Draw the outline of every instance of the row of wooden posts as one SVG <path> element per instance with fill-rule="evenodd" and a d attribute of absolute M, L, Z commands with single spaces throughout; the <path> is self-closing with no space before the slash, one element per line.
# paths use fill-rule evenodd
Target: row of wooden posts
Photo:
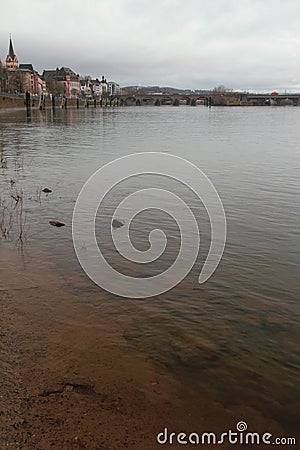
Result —
<path fill-rule="evenodd" d="M 53 110 L 57 106 L 63 109 L 67 109 L 68 105 L 68 100 L 66 97 L 62 97 L 61 99 L 60 105 L 57 105 L 57 100 L 59 100 L 52 95 L 51 104 Z M 112 99 L 104 101 L 100 98 L 99 105 L 100 107 L 113 106 L 119 106 L 119 99 Z M 84 102 L 84 107 L 88 109 L 91 105 L 90 100 L 86 99 L 87 100 L 81 100 L 78 98 L 76 98 L 76 108 L 79 109 L 80 107 L 80 103 Z M 26 110 L 30 110 L 32 105 L 30 92 L 26 92 L 25 99 Z M 39 109 L 46 109 L 46 97 L 42 94 L 39 100 Z M 97 100 L 93 98 L 92 105 L 95 109 L 97 106 Z"/>

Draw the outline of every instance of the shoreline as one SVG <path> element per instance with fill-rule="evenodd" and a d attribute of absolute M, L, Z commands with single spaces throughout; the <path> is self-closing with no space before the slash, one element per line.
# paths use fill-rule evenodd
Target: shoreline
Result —
<path fill-rule="evenodd" d="M 278 97 L 267 96 L 260 98 L 259 95 L 257 100 L 253 99 L 236 100 L 235 98 L 225 99 L 221 96 L 217 97 L 211 96 L 201 100 L 200 104 L 194 99 L 190 100 L 189 103 L 181 103 L 181 100 L 176 95 L 152 96 L 147 94 L 134 96 L 128 94 L 127 96 L 111 98 L 102 104 L 102 100 L 97 100 L 81 98 L 65 98 L 55 97 L 54 105 L 49 97 L 45 98 L 43 106 L 39 106 L 40 98 L 32 97 L 26 104 L 25 94 L 22 96 L 8 96 L 0 94 L 0 110 L 15 109 L 20 109 L 25 110 L 28 114 L 32 110 L 43 110 L 50 109 L 54 110 L 63 109 L 100 109 L 131 106 L 146 106 L 164 107 L 169 106 L 176 107 L 203 107 L 207 108 L 216 107 L 227 107 L 231 108 L 236 107 L 283 107 L 285 106 L 296 107 L 300 105 L 300 100 L 289 100 L 288 95 L 282 99 Z"/>
<path fill-rule="evenodd" d="M 257 432 L 271 431 L 274 436 L 287 436 L 287 430 L 271 417 L 264 416 L 263 412 L 252 408 L 252 401 L 256 404 L 258 398 L 249 392 L 248 403 L 243 405 L 230 400 L 227 406 L 208 389 L 197 393 L 177 375 L 128 344 L 124 334 L 124 323 L 119 323 L 105 312 L 105 301 L 98 309 L 67 287 L 65 278 L 52 270 L 51 265 L 44 261 L 42 266 L 33 253 L 28 256 L 2 245 L 1 260 L 6 266 L 0 287 L 2 344 L 0 348 L 2 367 L 1 380 L 3 380 L 1 410 L 2 419 L 0 430 L 0 447 L 15 450 L 47 450 L 53 448 L 60 450 L 95 450 L 99 449 L 120 450 L 126 448 L 135 450 L 161 448 L 155 437 L 166 428 L 172 432 L 219 432 L 235 426 L 236 422 L 246 417 Z M 233 365 L 235 376 L 248 377 L 239 366 Z M 204 347 L 208 353 L 202 358 L 213 357 L 212 350 Z M 67 280 L 78 288 L 78 278 Z M 214 384 L 215 368 L 211 374 L 211 388 Z M 80 279 L 83 285 L 90 282 L 84 277 Z M 268 381 L 261 379 L 261 387 Z M 182 445 L 171 445 L 175 449 Z M 237 445 L 237 450 L 244 447 Z"/>
<path fill-rule="evenodd" d="M 2 345 L 1 349 L 2 371 L 1 378 L 4 382 L 2 389 L 1 416 L 5 418 L 0 425 L 1 448 L 29 450 L 34 449 L 121 449 L 125 448 L 140 449 L 154 448 L 157 434 L 165 423 L 171 427 L 177 420 L 175 411 L 168 401 L 178 389 L 176 382 L 172 382 L 163 369 L 146 360 L 128 347 L 118 324 L 103 319 L 102 314 L 91 310 L 91 306 L 83 303 L 78 307 L 78 299 L 54 286 L 56 274 L 43 273 L 36 276 L 36 267 L 29 271 L 22 268 L 12 252 L 4 250 L 8 264 L 7 273 L 14 267 L 18 267 L 15 278 L 5 277 L 1 285 L 1 315 Z M 150 383 L 158 378 L 160 382 L 155 387 Z M 47 289 L 41 286 L 47 276 Z M 73 307 L 74 300 L 77 304 L 75 312 Z"/>

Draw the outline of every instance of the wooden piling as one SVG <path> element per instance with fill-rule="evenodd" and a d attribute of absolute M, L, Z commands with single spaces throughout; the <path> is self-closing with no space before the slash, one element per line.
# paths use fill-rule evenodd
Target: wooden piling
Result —
<path fill-rule="evenodd" d="M 25 103 L 27 111 L 30 110 L 31 106 L 31 101 L 30 97 L 31 97 L 29 92 L 27 91 L 25 95 Z"/>
<path fill-rule="evenodd" d="M 40 102 L 39 107 L 40 110 L 45 109 L 46 104 L 46 100 L 44 94 L 41 94 L 40 98 Z"/>

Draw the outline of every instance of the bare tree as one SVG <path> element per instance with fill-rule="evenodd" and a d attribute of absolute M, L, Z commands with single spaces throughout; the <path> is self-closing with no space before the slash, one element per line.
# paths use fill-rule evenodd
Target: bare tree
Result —
<path fill-rule="evenodd" d="M 223 85 L 219 85 L 215 87 L 212 92 L 215 93 L 224 93 L 228 91 L 228 89 Z"/>
<path fill-rule="evenodd" d="M 0 91 L 5 92 L 7 88 L 7 70 L 4 68 L 0 68 Z"/>
<path fill-rule="evenodd" d="M 65 91 L 63 83 L 60 83 L 55 80 L 51 79 L 47 84 L 47 86 L 48 92 L 56 96 L 65 94 Z"/>
<path fill-rule="evenodd" d="M 31 75 L 29 72 L 24 72 L 19 70 L 16 70 L 12 71 L 8 71 L 8 77 L 7 81 L 8 91 L 14 93 L 24 93 L 27 91 L 31 92 L 32 90 Z"/>

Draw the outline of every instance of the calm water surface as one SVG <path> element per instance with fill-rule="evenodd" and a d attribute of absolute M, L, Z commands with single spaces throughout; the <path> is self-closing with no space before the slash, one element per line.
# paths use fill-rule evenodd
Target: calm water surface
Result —
<path fill-rule="evenodd" d="M 203 107 L 134 107 L 102 110 L 32 111 L 30 118 L 24 111 L 0 112 L 0 128 L 2 167 L 0 171 L 1 200 L 8 203 L 10 189 L 23 190 L 26 215 L 26 233 L 25 252 L 39 257 L 41 266 L 45 260 L 66 280 L 66 289 L 77 293 L 83 301 L 103 310 L 122 324 L 125 338 L 135 349 L 162 364 L 172 373 L 184 380 L 188 389 L 197 393 L 206 390 L 226 408 L 243 405 L 253 409 L 259 416 L 273 418 L 288 430 L 295 430 L 299 379 L 299 284 L 300 153 L 300 108 L 213 108 L 209 110 Z M 85 283 L 75 282 L 85 277 L 77 260 L 72 246 L 71 221 L 74 204 L 82 185 L 96 169 L 118 157 L 132 152 L 162 151 L 184 157 L 202 169 L 215 185 L 223 202 L 227 217 L 228 229 L 227 245 L 220 266 L 210 281 L 199 287 L 197 278 L 208 249 L 210 228 L 206 212 L 190 191 L 179 184 L 168 181 L 169 187 L 189 204 L 197 216 L 202 232 L 203 247 L 198 260 L 189 276 L 173 290 L 153 299 L 137 300 L 120 299 L 104 292 L 89 280 Z M 126 183 L 110 193 L 96 224 L 98 238 L 106 252 L 106 256 L 119 270 L 139 276 L 153 275 L 168 266 L 178 251 L 178 230 L 170 219 L 159 213 L 141 214 L 133 225 L 132 238 L 137 248 L 146 249 L 148 232 L 160 225 L 169 237 L 167 250 L 161 260 L 142 268 L 127 263 L 114 253 L 109 236 L 109 217 L 114 208 L 126 195 L 141 187 L 165 187 L 167 182 L 159 177 L 146 176 Z M 2 239 L 0 246 L 15 248 L 16 234 L 12 231 L 8 239 Z M 68 224 L 63 230 L 49 227 L 49 219 L 60 219 Z M 52 188 L 52 195 L 40 194 L 40 186 Z"/>

